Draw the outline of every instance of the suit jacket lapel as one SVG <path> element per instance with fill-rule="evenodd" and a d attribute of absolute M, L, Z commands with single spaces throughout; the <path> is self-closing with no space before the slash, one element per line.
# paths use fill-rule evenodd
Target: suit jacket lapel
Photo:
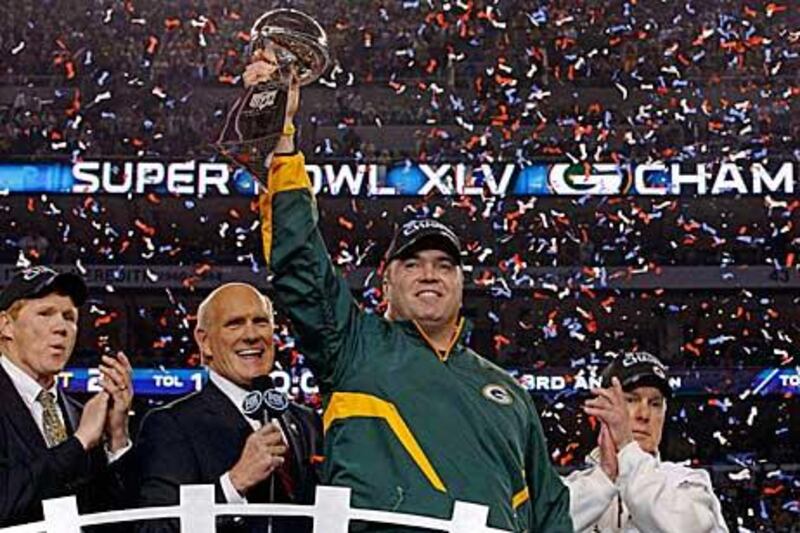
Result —
<path fill-rule="evenodd" d="M 5 415 L 13 426 L 14 426 L 26 448 L 31 449 L 46 449 L 47 445 L 41 432 L 37 426 L 30 411 L 25 404 L 19 395 L 10 378 L 3 368 L 0 365 L 0 404 Z"/>
<path fill-rule="evenodd" d="M 201 393 L 203 398 L 205 410 L 217 420 L 227 426 L 226 430 L 239 437 L 243 441 L 253 430 L 243 415 L 233 403 L 213 382 L 209 380 Z"/>

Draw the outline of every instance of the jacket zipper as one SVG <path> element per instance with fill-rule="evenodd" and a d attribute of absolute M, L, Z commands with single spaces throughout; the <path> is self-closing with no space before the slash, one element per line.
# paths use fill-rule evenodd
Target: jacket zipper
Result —
<path fill-rule="evenodd" d="M 418 325 L 416 321 L 412 321 L 417 329 L 419 333 L 440 361 L 444 363 L 447 362 L 452 351 L 461 335 L 465 323 L 465 319 L 461 317 L 458 323 L 457 329 L 456 329 L 448 347 L 447 350 L 442 353 L 434 347 L 430 339 L 423 329 Z"/>

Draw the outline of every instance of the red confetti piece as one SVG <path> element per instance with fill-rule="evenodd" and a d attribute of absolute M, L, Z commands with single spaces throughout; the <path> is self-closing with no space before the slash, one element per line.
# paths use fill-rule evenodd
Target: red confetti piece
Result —
<path fill-rule="evenodd" d="M 109 324 L 118 318 L 118 312 L 112 312 L 106 315 L 98 317 L 94 322 L 94 327 L 99 327 L 104 326 Z"/>
<path fill-rule="evenodd" d="M 152 35 L 148 37 L 146 49 L 146 53 L 151 56 L 155 54 L 159 43 L 159 39 L 156 36 Z"/>
<path fill-rule="evenodd" d="M 340 226 L 348 230 L 348 231 L 352 231 L 353 230 L 355 226 L 353 223 L 342 216 L 340 216 L 337 221 Z"/>
<path fill-rule="evenodd" d="M 152 226 L 148 225 L 139 219 L 137 218 L 134 222 L 134 224 L 140 231 L 146 235 L 151 237 L 156 234 L 156 229 Z"/>

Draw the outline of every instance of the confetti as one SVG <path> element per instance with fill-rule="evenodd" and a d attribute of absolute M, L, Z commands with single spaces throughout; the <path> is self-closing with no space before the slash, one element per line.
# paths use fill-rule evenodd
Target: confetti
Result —
<path fill-rule="evenodd" d="M 792 3 L 521 3 L 512 9 L 504 2 L 407 2 L 396 2 L 337 5 L 310 4 L 330 35 L 334 67 L 304 93 L 301 114 L 303 151 L 313 163 L 364 162 L 493 165 L 553 162 L 637 164 L 644 161 L 738 163 L 799 161 L 797 112 L 800 33 Z M 800 202 L 794 197 L 737 195 L 734 191 L 715 197 L 505 197 L 488 193 L 472 197 L 320 198 L 321 227 L 337 267 L 353 281 L 359 302 L 371 313 L 383 312 L 379 270 L 393 224 L 406 217 L 435 215 L 455 225 L 466 249 L 466 309 L 476 326 L 472 340 L 486 356 L 506 367 L 532 369 L 603 367 L 609 352 L 638 348 L 665 351 L 674 370 L 796 366 L 800 299 L 796 290 Z M 147 1 L 56 12 L 43 3 L 8 13 L 4 22 L 3 70 L 22 90 L 9 104 L 0 155 L 18 159 L 89 161 L 113 154 L 115 160 L 207 161 L 215 156 L 208 146 L 227 111 L 227 97 L 238 94 L 254 8 L 212 2 L 170 9 L 168 3 Z M 51 261 L 94 275 L 96 265 L 111 265 L 116 275 L 100 280 L 93 318 L 117 316 L 100 324 L 105 336 L 124 323 L 141 335 L 141 361 L 166 367 L 200 364 L 191 336 L 194 310 L 207 282 L 231 266 L 265 277 L 256 208 L 241 198 L 181 197 L 148 190 L 143 196 L 39 197 L 0 191 L 0 236 L 5 264 Z M 798 515 L 798 475 L 762 465 L 797 462 L 798 422 L 788 407 L 797 399 L 765 396 L 771 381 L 759 380 L 743 393 L 674 400 L 667 452 L 700 464 L 734 464 L 733 472 L 713 476 L 732 530 L 777 530 L 779 518 L 793 524 Z M 542 419 L 561 465 L 579 465 L 592 445 L 591 422 L 572 414 L 573 399 L 563 398 L 543 406 Z M 122 304 L 129 295 L 117 287 L 125 275 L 120 265 L 146 265 L 142 282 L 152 299 L 164 298 L 166 309 L 138 303 L 130 314 Z M 303 360 L 285 320 L 276 330 L 279 358 L 288 367 Z M 159 266 L 185 266 L 185 274 L 163 293 Z M 672 268 L 686 269 L 681 290 L 645 280 L 668 279 Z M 764 268 L 769 272 L 757 282 L 739 267 Z M 127 178 L 122 164 L 107 178 L 117 185 Z M 488 180 L 473 175 L 471 185 L 489 190 Z"/>

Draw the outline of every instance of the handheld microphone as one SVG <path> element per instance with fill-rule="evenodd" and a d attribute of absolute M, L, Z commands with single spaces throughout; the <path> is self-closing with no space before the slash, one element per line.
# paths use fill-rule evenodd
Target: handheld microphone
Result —
<path fill-rule="evenodd" d="M 248 417 L 257 420 L 265 425 L 275 421 L 284 432 L 282 416 L 289 408 L 289 399 L 284 393 L 274 387 L 273 379 L 268 374 L 252 379 L 252 391 L 246 395 L 243 405 L 243 410 Z M 275 476 L 269 476 L 269 502 L 275 502 Z M 267 533 L 272 533 L 273 529 L 272 516 L 267 519 Z"/>
<path fill-rule="evenodd" d="M 273 379 L 268 375 L 255 377 L 252 382 L 253 391 L 249 394 L 259 393 L 261 401 L 259 407 L 258 420 L 266 424 L 272 421 L 280 421 L 283 414 L 289 409 L 289 399 L 284 393 L 274 387 Z"/>

